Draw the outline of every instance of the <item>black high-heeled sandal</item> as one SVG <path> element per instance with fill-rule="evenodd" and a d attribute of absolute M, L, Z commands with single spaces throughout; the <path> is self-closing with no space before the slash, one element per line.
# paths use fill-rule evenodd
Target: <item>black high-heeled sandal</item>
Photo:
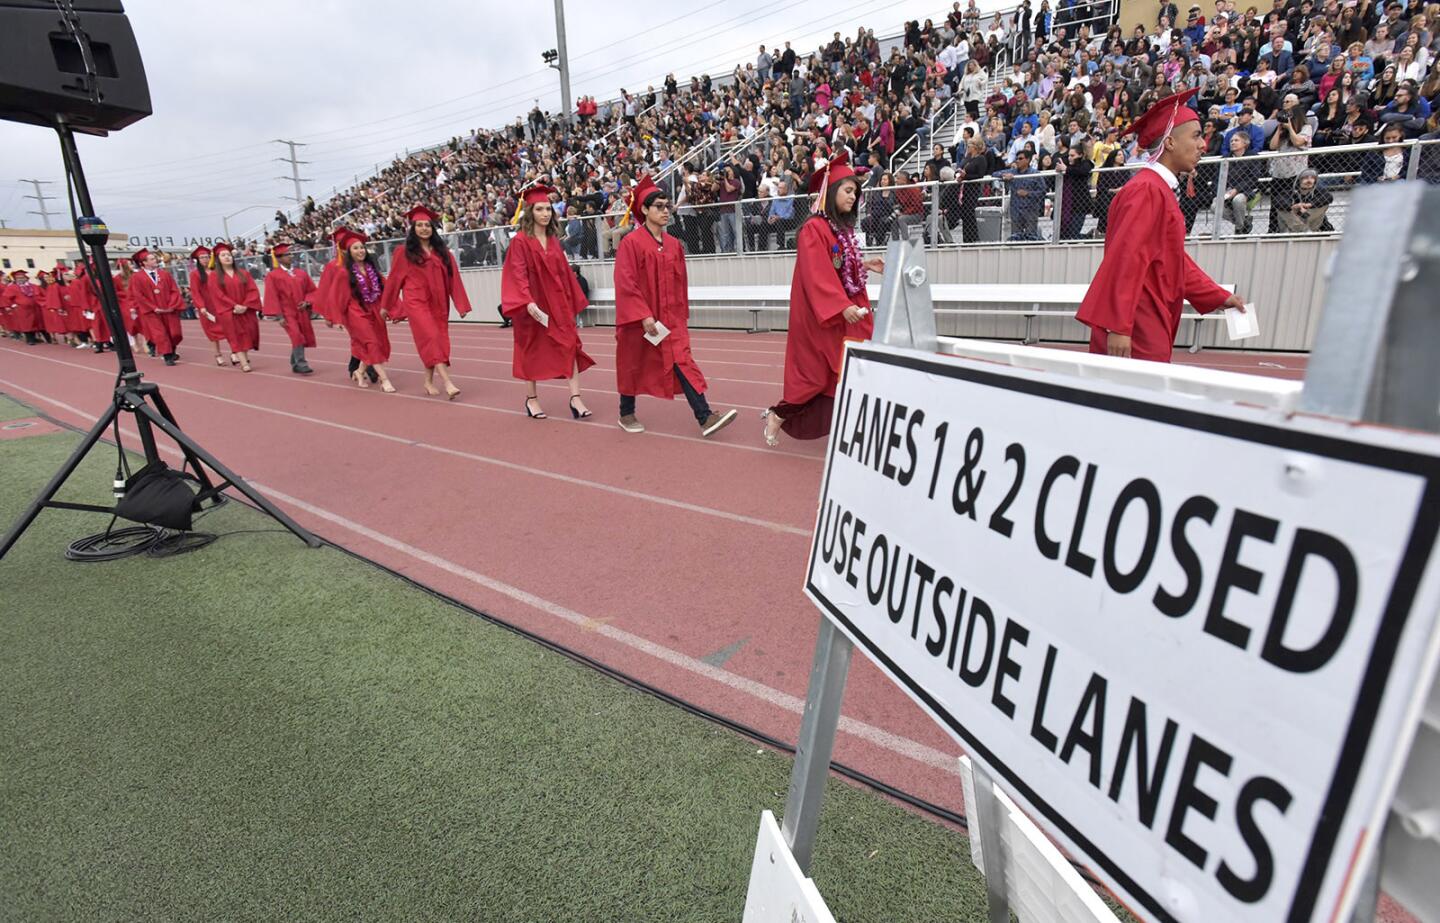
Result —
<path fill-rule="evenodd" d="M 532 412 L 529 405 L 531 401 L 536 401 L 538 405 L 538 396 L 533 397 L 527 397 L 524 407 L 527 417 L 534 419 L 547 419 L 547 414 L 542 410 L 536 412 Z"/>
<path fill-rule="evenodd" d="M 570 397 L 570 410 L 574 419 L 583 419 L 592 417 L 593 413 L 587 409 L 583 411 L 577 410 L 574 405 L 574 401 L 580 397 L 578 395 Z"/>

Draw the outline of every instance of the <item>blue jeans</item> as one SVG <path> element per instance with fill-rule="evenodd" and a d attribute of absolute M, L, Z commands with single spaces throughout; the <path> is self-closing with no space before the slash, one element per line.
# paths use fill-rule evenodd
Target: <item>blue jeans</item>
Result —
<path fill-rule="evenodd" d="M 677 366 L 672 366 L 673 371 L 698 422 L 702 423 L 711 415 L 712 411 L 704 395 L 696 390 L 688 381 Z M 619 398 L 619 410 L 620 416 L 631 416 L 635 414 L 636 396 L 621 394 Z"/>

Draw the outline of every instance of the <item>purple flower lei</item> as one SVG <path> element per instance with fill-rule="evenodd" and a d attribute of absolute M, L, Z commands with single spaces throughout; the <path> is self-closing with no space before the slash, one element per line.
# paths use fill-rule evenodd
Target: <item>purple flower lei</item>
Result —
<path fill-rule="evenodd" d="M 352 270 L 362 297 L 363 304 L 369 305 L 379 301 L 381 294 L 381 283 L 377 272 L 367 259 L 363 268 L 356 266 L 352 266 Z"/>
<path fill-rule="evenodd" d="M 853 296 L 864 290 L 866 285 L 866 277 L 862 258 L 853 228 L 842 226 L 832 220 L 826 219 L 838 242 L 836 246 L 841 256 L 841 265 L 838 271 L 842 285 L 847 295 Z"/>

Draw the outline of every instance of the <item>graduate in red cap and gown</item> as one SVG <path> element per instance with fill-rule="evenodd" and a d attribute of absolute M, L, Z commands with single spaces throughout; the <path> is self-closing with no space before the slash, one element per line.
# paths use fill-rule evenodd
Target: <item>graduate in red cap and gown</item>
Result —
<path fill-rule="evenodd" d="M 68 341 L 68 330 L 65 318 L 62 290 L 51 271 L 39 270 L 38 275 L 39 301 L 42 308 L 42 325 L 46 340 L 52 344 L 63 345 Z"/>
<path fill-rule="evenodd" d="M 385 280 L 365 246 L 369 240 L 363 233 L 340 227 L 334 234 L 338 257 L 322 271 L 320 283 L 314 297 L 318 311 L 329 322 L 343 327 L 350 337 L 352 357 L 355 361 L 350 376 L 359 387 L 367 389 L 372 381 L 378 381 L 384 393 L 395 393 L 396 389 L 389 379 L 385 367 L 390 357 L 391 346 L 386 325 L 390 320 L 383 304 Z"/>
<path fill-rule="evenodd" d="M 111 346 L 112 336 L 109 324 L 101 304 L 98 285 L 94 283 L 91 264 L 77 265 L 74 270 L 75 281 L 71 283 L 72 301 L 79 306 L 82 314 L 88 324 L 87 330 L 94 353 L 101 353 Z"/>
<path fill-rule="evenodd" d="M 247 373 L 252 371 L 248 355 L 251 350 L 258 349 L 260 336 L 259 317 L 261 302 L 258 287 L 250 274 L 234 263 L 233 247 L 222 240 L 214 245 L 208 277 L 206 300 L 210 310 L 217 317 L 225 330 L 232 350 L 238 355 L 241 371 Z"/>
<path fill-rule="evenodd" d="M 624 236 L 617 250 L 613 276 L 616 295 L 617 386 L 620 396 L 620 428 L 629 433 L 645 432 L 635 413 L 635 399 L 640 393 L 669 400 L 683 392 L 704 436 L 709 437 L 733 421 L 736 410 L 714 413 L 705 396 L 706 382 L 692 355 L 688 327 L 688 281 L 683 244 L 665 230 L 671 215 L 669 197 L 646 175 L 629 191 L 628 209 L 639 227 Z"/>
<path fill-rule="evenodd" d="M 1207 149 L 1198 114 L 1187 103 L 1198 91 L 1193 88 L 1157 101 L 1131 127 L 1148 162 L 1124 184 L 1110 206 L 1102 261 L 1077 312 L 1077 319 L 1091 327 L 1090 352 L 1162 362 L 1170 362 L 1183 303 L 1187 300 L 1202 314 L 1224 307 L 1243 308 L 1243 298 L 1225 291 L 1205 274 L 1184 250 L 1185 224 L 1176 193 L 1179 174 L 1192 174 Z"/>
<path fill-rule="evenodd" d="M 159 268 L 158 257 L 147 249 L 141 249 L 132 255 L 132 260 L 139 269 L 131 277 L 128 290 L 138 316 L 139 327 L 155 352 L 163 357 L 166 365 L 175 365 L 178 361 L 178 346 L 183 338 L 179 315 L 184 306 L 179 288 L 173 276 Z"/>
<path fill-rule="evenodd" d="M 462 318 L 471 311 L 471 306 L 461 280 L 458 265 L 438 230 L 439 216 L 425 206 L 415 206 L 406 216 L 410 226 L 404 245 L 392 254 L 390 273 L 385 282 L 384 309 L 393 318 L 408 321 L 419 356 L 426 369 L 424 387 L 428 394 L 439 395 L 433 379 L 438 372 L 448 399 L 454 400 L 461 392 L 449 377 L 450 347 L 448 328 L 451 301 Z"/>
<path fill-rule="evenodd" d="M 21 338 L 20 332 L 15 328 L 14 306 L 10 298 L 9 291 L 11 279 L 8 273 L 0 271 L 0 329 L 7 337 L 15 339 Z"/>
<path fill-rule="evenodd" d="M 563 379 L 567 380 L 571 415 L 577 420 L 593 416 L 580 395 L 579 373 L 593 365 L 595 361 L 585 353 L 578 334 L 576 318 L 588 305 L 565 255 L 559 236 L 555 232 L 555 215 L 550 196 L 556 192 L 552 187 L 536 184 L 523 191 L 518 232 L 509 245 L 502 270 L 501 313 L 513 322 L 514 346 L 512 375 L 527 382 L 526 416 L 543 420 L 546 416 L 538 400 L 537 381 Z"/>
<path fill-rule="evenodd" d="M 311 318 L 311 308 L 316 285 L 307 272 L 293 267 L 288 244 L 280 244 L 271 249 L 272 268 L 265 278 L 265 288 L 262 304 L 267 315 L 278 314 L 292 345 L 290 360 L 293 374 L 311 375 L 313 371 L 306 361 L 305 348 L 316 348 L 316 340 Z"/>
<path fill-rule="evenodd" d="M 194 249 L 189 256 L 192 265 L 188 275 L 189 295 L 198 315 L 203 333 L 212 345 L 216 365 L 223 368 L 226 363 L 220 343 L 229 340 L 229 331 L 221 316 L 212 310 L 208 304 L 209 268 L 212 252 L 209 248 L 202 246 Z M 231 351 L 230 364 L 238 364 L 239 357 Z"/>
<path fill-rule="evenodd" d="M 40 288 L 29 280 L 26 270 L 15 270 L 11 275 L 11 283 L 7 286 L 0 286 L 0 301 L 9 306 L 12 329 L 23 336 L 28 345 L 35 345 L 40 342 L 40 334 L 44 331 L 42 295 Z"/>
<path fill-rule="evenodd" d="M 139 324 L 138 317 L 129 289 L 135 266 L 131 260 L 122 258 L 116 261 L 117 270 L 111 277 L 115 289 L 121 317 L 124 327 L 124 334 L 128 336 L 133 348 L 144 351 L 148 349 L 153 356 L 153 346 L 148 345 Z"/>
<path fill-rule="evenodd" d="M 53 273 L 55 283 L 60 295 L 66 327 L 67 341 L 77 349 L 89 348 L 90 330 L 90 322 L 85 313 L 85 306 L 76 283 L 76 275 L 73 267 L 57 264 Z"/>
<path fill-rule="evenodd" d="M 766 444 L 776 446 L 780 430 L 797 439 L 816 439 L 830 433 L 834 397 L 847 340 L 867 341 L 872 337 L 874 323 L 867 291 L 868 272 L 883 272 L 882 259 L 864 260 L 855 233 L 860 203 L 860 181 L 843 151 L 812 176 L 808 191 L 817 197 L 816 209 L 799 231 L 790 300 L 790 319 L 786 345 L 782 400 L 764 412 Z"/>

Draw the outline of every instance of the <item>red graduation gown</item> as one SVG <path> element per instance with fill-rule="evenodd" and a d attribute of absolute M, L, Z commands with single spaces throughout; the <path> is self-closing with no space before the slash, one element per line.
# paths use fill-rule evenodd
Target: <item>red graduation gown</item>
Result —
<path fill-rule="evenodd" d="M 140 328 L 128 284 L 121 273 L 117 272 L 112 277 L 126 334 L 132 336 L 138 333 L 143 333 Z"/>
<path fill-rule="evenodd" d="M 584 351 L 575 324 L 575 317 L 589 305 L 581 290 L 558 239 L 552 235 L 544 246 L 528 234 L 518 233 L 508 247 L 502 272 L 501 310 L 513 320 L 514 346 L 512 374 L 517 379 L 532 381 L 569 378 L 573 370 L 583 371 L 595 363 Z M 550 317 L 548 327 L 533 319 L 526 308 L 532 302 Z"/>
<path fill-rule="evenodd" d="M 402 245 L 391 255 L 391 272 L 385 281 L 382 307 L 393 318 L 407 320 L 422 363 L 428 368 L 450 361 L 450 346 L 448 330 L 450 304 L 453 299 L 457 311 L 462 317 L 470 312 L 471 306 L 460 278 L 459 268 L 452 253 L 450 257 L 450 273 L 446 270 L 438 255 L 431 251 L 418 266 L 406 254 Z"/>
<path fill-rule="evenodd" d="M 11 305 L 11 321 L 15 332 L 39 332 L 44 330 L 43 309 L 40 289 L 33 283 L 27 282 L 23 287 L 17 283 L 10 284 L 0 299 Z"/>
<path fill-rule="evenodd" d="M 281 315 L 284 321 L 284 326 L 293 347 L 316 347 L 316 341 L 308 306 L 302 309 L 300 304 L 312 302 L 316 286 L 308 273 L 298 268 L 287 269 L 278 267 L 271 270 L 265 278 L 265 289 L 262 302 L 265 315 Z"/>
<path fill-rule="evenodd" d="M 1170 362 L 1183 304 L 1187 300 L 1201 313 L 1213 312 L 1230 294 L 1210 279 L 1184 250 L 1185 226 L 1175 193 L 1156 169 L 1140 169 L 1122 188 L 1111 204 L 1102 262 L 1077 313 L 1077 319 L 1091 327 L 1090 353 L 1107 353 L 1107 332 L 1131 336 L 1133 358 L 1163 362 Z"/>
<path fill-rule="evenodd" d="M 260 340 L 259 315 L 261 303 L 258 287 L 248 272 L 239 269 L 228 275 L 218 267 L 208 275 L 207 303 L 227 330 L 227 338 L 233 351 L 242 352 L 258 349 Z M 243 312 L 234 311 L 237 304 L 249 309 Z"/>
<path fill-rule="evenodd" d="M 169 272 L 157 271 L 158 281 L 153 281 L 143 268 L 133 274 L 130 281 L 129 292 L 137 315 L 141 332 L 155 346 L 157 354 L 165 355 L 175 352 L 183 337 L 178 311 L 183 309 L 183 301 L 177 284 Z"/>
<path fill-rule="evenodd" d="M 853 297 L 845 292 L 833 260 L 838 256 L 838 242 L 826 219 L 812 216 L 802 227 L 797 240 L 797 253 L 790 298 L 790 316 L 785 355 L 783 400 L 789 404 L 804 404 L 819 395 L 834 397 L 846 339 L 869 340 L 873 333 L 873 316 L 868 315 L 857 324 L 847 324 L 842 316 L 845 309 L 852 305 L 869 307 L 868 293 L 863 289 Z"/>
<path fill-rule="evenodd" d="M 229 338 L 226 326 L 220 315 L 209 308 L 208 293 L 208 280 L 211 272 L 207 272 L 203 281 L 199 269 L 191 269 L 189 273 L 189 291 L 191 299 L 198 312 L 202 330 L 208 340 L 215 343 Z M 214 321 L 210 320 L 207 314 L 215 317 Z"/>
<path fill-rule="evenodd" d="M 86 321 L 87 329 L 95 343 L 103 344 L 112 340 L 111 332 L 97 292 L 86 278 L 79 278 L 70 286 L 72 301 Z"/>
<path fill-rule="evenodd" d="M 342 325 L 350 337 L 352 355 L 363 363 L 371 365 L 383 364 L 389 361 L 391 348 L 386 321 L 380 314 L 380 302 L 363 306 L 356 297 L 343 268 L 335 262 L 330 262 L 323 268 L 320 282 L 314 297 L 317 310 L 331 323 Z"/>
<path fill-rule="evenodd" d="M 659 243 L 643 225 L 623 238 L 618 248 L 614 270 L 616 298 L 616 368 L 618 392 L 623 395 L 647 395 L 670 399 L 683 392 L 672 370 L 677 367 L 696 391 L 704 393 L 708 386 L 692 355 L 688 327 L 688 278 L 683 247 L 679 240 L 666 232 Z M 643 318 L 652 316 L 671 331 L 656 347 L 644 338 Z"/>
<path fill-rule="evenodd" d="M 78 281 L 70 283 L 58 283 L 54 286 L 59 290 L 65 320 L 66 332 L 71 333 L 88 333 L 90 328 L 90 320 L 84 316 L 84 305 L 79 295 L 78 287 L 82 284 Z"/>
<path fill-rule="evenodd" d="M 44 331 L 53 335 L 65 335 L 68 331 L 64 311 L 64 307 L 60 285 L 51 283 L 40 287 L 39 301 L 42 307 L 42 323 Z"/>

